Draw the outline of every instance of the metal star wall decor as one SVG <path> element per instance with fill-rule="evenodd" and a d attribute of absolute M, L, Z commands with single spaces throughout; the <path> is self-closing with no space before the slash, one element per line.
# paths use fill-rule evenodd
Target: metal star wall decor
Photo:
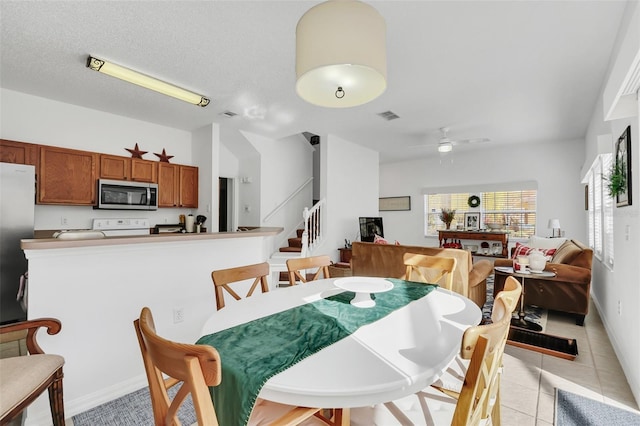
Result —
<path fill-rule="evenodd" d="M 134 149 L 131 149 L 125 148 L 127 151 L 131 153 L 132 157 L 133 158 L 137 158 L 142 159 L 142 156 L 148 152 L 146 151 L 141 151 L 139 148 L 137 142 Z"/>
<path fill-rule="evenodd" d="M 165 150 L 163 147 L 162 154 L 154 153 L 154 154 L 160 158 L 159 162 L 164 162 L 169 163 L 169 159 L 173 158 L 175 156 L 170 156 L 166 154 Z"/>

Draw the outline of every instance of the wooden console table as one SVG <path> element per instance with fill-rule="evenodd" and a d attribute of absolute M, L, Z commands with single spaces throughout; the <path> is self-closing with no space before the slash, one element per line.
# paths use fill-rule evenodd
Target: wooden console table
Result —
<path fill-rule="evenodd" d="M 501 257 L 508 258 L 508 237 L 509 233 L 505 231 L 501 232 L 477 231 L 442 230 L 438 230 L 440 247 L 442 247 L 446 243 L 448 239 L 455 240 L 472 240 L 495 241 L 501 242 L 502 246 L 502 251 L 501 255 L 493 255 L 493 257 Z"/>

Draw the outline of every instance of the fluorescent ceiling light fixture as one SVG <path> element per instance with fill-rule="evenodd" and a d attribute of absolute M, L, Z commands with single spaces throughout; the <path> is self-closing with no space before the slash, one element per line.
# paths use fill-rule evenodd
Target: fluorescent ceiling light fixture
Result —
<path fill-rule="evenodd" d="M 447 141 L 448 142 L 443 142 L 439 143 L 438 148 L 438 152 L 442 153 L 446 153 L 452 151 L 452 148 L 453 146 L 451 142 Z"/>
<path fill-rule="evenodd" d="M 198 106 L 205 107 L 209 104 L 210 100 L 206 97 L 140 73 L 113 63 L 89 56 L 87 60 L 87 67 L 92 70 L 97 71 L 128 82 L 184 101 Z"/>
<path fill-rule="evenodd" d="M 386 90 L 387 83 L 386 44 L 386 25 L 384 19 L 375 8 L 362 2 L 353 0 L 330 0 L 310 8 L 300 19 L 296 28 L 296 91 L 301 98 L 312 104 L 325 107 L 351 107 L 364 104 L 376 98 Z"/>

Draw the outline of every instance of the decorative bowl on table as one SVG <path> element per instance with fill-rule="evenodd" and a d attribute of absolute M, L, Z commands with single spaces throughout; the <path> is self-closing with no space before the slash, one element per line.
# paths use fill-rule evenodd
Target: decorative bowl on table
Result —
<path fill-rule="evenodd" d="M 493 231 L 497 231 L 502 229 L 504 225 L 501 223 L 487 223 L 486 225 L 489 230 Z"/>

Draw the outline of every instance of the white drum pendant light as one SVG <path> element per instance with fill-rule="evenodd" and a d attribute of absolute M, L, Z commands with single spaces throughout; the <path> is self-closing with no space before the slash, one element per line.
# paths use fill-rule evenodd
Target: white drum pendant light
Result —
<path fill-rule="evenodd" d="M 301 98 L 312 104 L 325 107 L 351 107 L 367 103 L 382 94 L 386 88 L 386 24 L 381 15 L 371 6 L 359 1 L 349 0 L 330 0 L 315 6 L 305 13 L 299 21 L 296 30 L 296 91 Z"/>

